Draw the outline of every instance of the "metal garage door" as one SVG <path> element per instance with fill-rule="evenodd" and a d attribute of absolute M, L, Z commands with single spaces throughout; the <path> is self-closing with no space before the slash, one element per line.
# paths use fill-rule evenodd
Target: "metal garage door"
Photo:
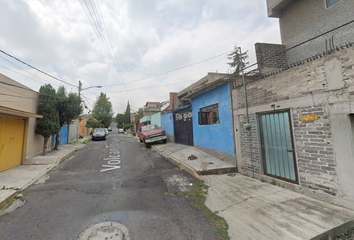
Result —
<path fill-rule="evenodd" d="M 295 158 L 294 144 L 292 134 L 290 118 L 290 111 L 288 110 L 275 112 L 259 114 L 259 119 L 263 164 L 264 174 L 291 182 L 298 183 L 297 168 Z"/>
<path fill-rule="evenodd" d="M 23 148 L 24 140 L 25 120 L 21 119 L 11 118 L 0 116 L 0 172 L 10 168 L 20 165 L 22 160 Z"/>

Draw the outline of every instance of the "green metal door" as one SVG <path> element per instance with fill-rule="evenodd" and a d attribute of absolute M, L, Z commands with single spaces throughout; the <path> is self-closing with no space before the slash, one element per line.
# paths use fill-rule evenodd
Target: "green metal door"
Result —
<path fill-rule="evenodd" d="M 297 168 L 295 158 L 295 154 L 290 117 L 290 113 L 289 109 L 284 111 L 279 111 L 275 112 L 258 114 L 262 152 L 263 168 L 265 174 L 273 177 L 292 182 L 298 183 Z"/>

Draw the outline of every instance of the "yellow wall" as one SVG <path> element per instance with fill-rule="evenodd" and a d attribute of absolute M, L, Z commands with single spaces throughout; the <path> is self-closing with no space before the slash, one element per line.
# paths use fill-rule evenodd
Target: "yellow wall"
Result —
<path fill-rule="evenodd" d="M 84 137 L 87 135 L 87 128 L 85 127 L 87 122 L 87 119 L 82 117 L 80 123 L 80 125 L 79 134 Z"/>
<path fill-rule="evenodd" d="M 37 114 L 37 108 L 38 104 L 39 94 L 31 89 L 19 83 L 14 80 L 9 78 L 4 75 L 0 74 L 0 106 L 14 109 L 30 113 Z M 44 140 L 42 136 L 35 133 L 36 118 L 32 117 L 25 117 L 21 117 L 26 121 L 26 125 L 25 134 L 27 137 L 25 140 L 25 149 L 24 158 L 34 155 L 38 153 L 42 152 Z M 50 148 L 52 140 L 49 139 L 47 147 Z M 4 113 L 0 112 L 0 115 L 13 115 L 10 113 Z M 6 85 L 5 83 L 10 84 L 15 86 Z M 13 114 L 14 117 L 19 117 L 15 115 L 17 114 Z"/>

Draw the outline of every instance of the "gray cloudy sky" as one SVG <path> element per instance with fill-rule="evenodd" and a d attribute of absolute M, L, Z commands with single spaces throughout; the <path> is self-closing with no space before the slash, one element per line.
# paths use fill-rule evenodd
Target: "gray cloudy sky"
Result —
<path fill-rule="evenodd" d="M 241 46 L 243 51 L 249 50 L 249 63 L 255 63 L 254 43 L 259 42 L 280 43 L 280 34 L 277 19 L 268 18 L 266 11 L 266 0 L 112 0 L 0 0 L 0 49 L 68 83 L 64 85 L 68 91 L 78 92 L 77 87 L 80 79 L 84 88 L 101 84 L 101 89 L 93 88 L 83 91 L 86 104 L 90 110 L 100 91 L 109 95 L 115 113 L 124 113 L 128 98 L 133 112 L 149 101 L 168 101 L 169 92 L 177 92 L 203 77 L 209 72 L 225 73 L 229 70 L 226 55 L 236 45 Z M 0 53 L 0 73 L 5 75 L 37 91 L 41 85 L 49 83 L 56 88 L 62 83 L 36 71 Z M 174 70 L 191 64 L 193 66 Z"/>

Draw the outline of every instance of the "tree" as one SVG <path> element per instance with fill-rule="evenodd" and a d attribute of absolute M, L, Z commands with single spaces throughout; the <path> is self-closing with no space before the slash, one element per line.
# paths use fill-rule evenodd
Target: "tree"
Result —
<path fill-rule="evenodd" d="M 90 128 L 95 128 L 93 129 L 97 128 L 100 128 L 101 126 L 101 122 L 97 120 L 92 117 L 89 119 L 88 120 L 85 127 Z"/>
<path fill-rule="evenodd" d="M 125 113 L 124 123 L 129 124 L 131 123 L 130 107 L 129 101 L 128 101 Z"/>
<path fill-rule="evenodd" d="M 43 116 L 43 118 L 37 120 L 35 132 L 43 136 L 44 138 L 43 155 L 46 155 L 47 145 L 48 140 L 50 136 L 60 131 L 59 118 L 57 107 L 57 102 L 55 89 L 49 84 L 47 84 L 40 87 L 39 93 L 38 114 Z"/>
<path fill-rule="evenodd" d="M 120 114 L 119 112 L 116 116 L 116 119 L 115 120 L 117 124 L 117 128 L 121 128 L 123 127 L 123 123 L 125 123 L 125 114 Z"/>
<path fill-rule="evenodd" d="M 102 123 L 103 127 L 109 127 L 111 124 L 113 115 L 112 104 L 109 100 L 109 98 L 103 93 L 101 93 L 98 97 L 94 105 L 93 112 L 92 110 L 93 116 L 94 118 L 98 120 Z"/>
<path fill-rule="evenodd" d="M 135 113 L 135 119 L 141 119 L 143 116 L 143 112 L 142 108 L 138 108 L 140 109 Z"/>
<path fill-rule="evenodd" d="M 83 112 L 83 108 L 81 105 L 81 101 L 80 97 L 76 94 L 72 93 L 67 94 L 66 90 L 64 86 L 59 86 L 59 87 L 56 94 L 57 100 L 57 107 L 59 114 L 59 122 L 60 128 L 64 125 L 65 124 L 69 124 L 75 119 L 79 118 L 80 114 Z M 60 129 L 56 134 L 56 141 L 54 149 L 58 151 L 59 141 L 59 133 Z"/>
<path fill-rule="evenodd" d="M 250 63 L 245 61 L 248 59 L 248 51 L 241 53 L 241 48 L 236 45 L 234 46 L 234 50 L 232 53 L 228 54 L 228 59 L 233 61 L 229 63 L 228 63 L 231 67 L 235 68 L 233 75 L 241 75 L 242 71 L 242 68 L 244 68 Z"/>

